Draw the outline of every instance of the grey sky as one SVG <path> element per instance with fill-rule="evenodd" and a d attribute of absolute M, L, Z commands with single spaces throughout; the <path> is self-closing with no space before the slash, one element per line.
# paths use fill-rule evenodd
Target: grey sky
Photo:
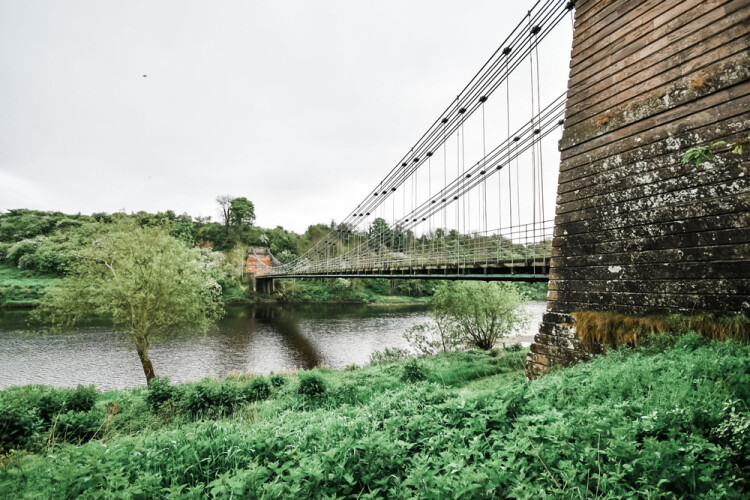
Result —
<path fill-rule="evenodd" d="M 308 224 L 343 218 L 394 165 L 478 69 L 532 4 L 529 0 L 512 2 L 492 0 L 450 1 L 208 1 L 0 0 L 0 209 L 25 208 L 71 212 L 162 210 L 216 216 L 215 197 L 219 194 L 243 195 L 255 202 L 259 225 L 271 227 L 278 225 L 301 232 Z M 570 22 L 566 19 L 551 44 L 554 54 L 543 60 L 551 95 L 564 88 L 570 50 Z"/>

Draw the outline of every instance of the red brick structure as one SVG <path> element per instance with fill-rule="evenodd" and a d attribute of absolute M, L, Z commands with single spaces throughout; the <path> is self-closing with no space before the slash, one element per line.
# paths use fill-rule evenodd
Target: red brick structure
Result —
<path fill-rule="evenodd" d="M 723 140 L 729 143 L 750 139 L 750 0 L 577 0 L 564 134 L 560 143 L 561 159 L 547 311 L 526 363 L 530 378 L 548 371 L 551 365 L 567 364 L 588 356 L 576 337 L 570 312 L 586 310 L 644 314 L 662 311 L 685 312 L 713 311 L 750 313 L 750 165 L 747 145 L 743 156 L 734 155 L 728 147 L 717 147 L 717 159 L 699 165 L 681 163 L 686 150 Z"/>
<path fill-rule="evenodd" d="M 263 280 L 259 283 L 255 278 L 271 274 L 273 265 L 271 254 L 269 249 L 264 247 L 252 247 L 247 255 L 246 264 L 246 272 L 251 275 L 253 291 L 259 291 L 263 293 L 272 293 L 274 288 L 272 279 Z M 261 289 L 257 290 L 259 284 Z"/>
<path fill-rule="evenodd" d="M 247 256 L 246 265 L 246 272 L 255 276 L 261 276 L 270 274 L 273 265 L 270 250 L 264 247 L 252 247 Z"/>

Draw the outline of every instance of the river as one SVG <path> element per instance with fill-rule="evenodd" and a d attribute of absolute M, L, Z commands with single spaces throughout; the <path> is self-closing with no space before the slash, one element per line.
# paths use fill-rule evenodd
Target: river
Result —
<path fill-rule="evenodd" d="M 251 372 L 264 374 L 298 368 L 310 368 L 321 365 L 339 368 L 352 364 L 363 365 L 368 363 L 372 352 L 389 347 L 409 347 L 402 335 L 407 328 L 427 320 L 425 306 L 396 306 L 332 304 L 286 305 L 261 304 L 230 307 L 226 316 L 207 335 L 191 334 L 162 338 L 153 342 L 149 351 L 156 373 L 169 376 L 173 382 L 197 380 L 206 376 L 223 376 L 235 372 Z M 72 335 L 39 335 L 27 327 L 28 312 L 20 311 L 0 311 L 0 388 L 16 385 L 39 384 L 63 387 L 94 384 L 101 390 L 142 386 L 145 380 L 140 362 L 134 348 L 124 333 L 113 329 L 104 322 L 93 322 Z M 536 332 L 545 308 L 545 302 L 532 302 L 526 306 L 532 316 L 530 328 L 508 342 L 519 341 L 527 345 Z"/>

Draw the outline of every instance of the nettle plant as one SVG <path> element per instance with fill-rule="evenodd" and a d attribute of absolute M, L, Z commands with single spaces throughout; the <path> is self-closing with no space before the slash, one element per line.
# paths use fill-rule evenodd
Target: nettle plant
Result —
<path fill-rule="evenodd" d="M 703 161 L 714 159 L 719 149 L 727 146 L 732 149 L 732 154 L 741 155 L 744 153 L 744 149 L 750 143 L 750 139 L 742 139 L 729 144 L 723 140 L 712 143 L 714 144 L 689 149 L 683 156 L 682 163 L 684 164 L 694 162 L 697 168 Z"/>

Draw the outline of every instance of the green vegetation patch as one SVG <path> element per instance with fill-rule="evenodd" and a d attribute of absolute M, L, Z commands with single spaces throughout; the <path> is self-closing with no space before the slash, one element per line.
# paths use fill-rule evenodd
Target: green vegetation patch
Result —
<path fill-rule="evenodd" d="M 356 497 L 361 498 L 745 498 L 750 492 L 748 481 L 750 446 L 750 347 L 734 342 L 711 342 L 695 334 L 663 337 L 638 349 L 620 349 L 589 363 L 558 371 L 533 382 L 524 381 L 521 369 L 524 351 L 452 353 L 418 359 L 415 371 L 404 361 L 342 371 L 323 369 L 285 376 L 282 384 L 268 383 L 269 399 L 241 404 L 233 413 L 215 417 L 186 418 L 177 402 L 174 417 L 148 411 L 143 390 L 101 394 L 91 411 L 117 403 L 121 411 L 110 423 L 117 431 L 105 440 L 96 439 L 82 445 L 63 444 L 46 454 L 12 453 L 0 468 L 0 491 L 14 498 L 124 497 L 173 498 L 215 497 L 286 498 Z M 238 376 L 175 387 L 185 395 L 199 385 L 245 387 L 255 378 Z M 145 413 L 152 424 L 128 431 L 122 420 L 135 421 Z M 1 403 L 12 408 L 14 390 L 0 392 Z M 407 369 L 422 375 L 403 380 Z M 301 389 L 300 380 L 318 379 Z M 128 413 L 127 406 L 139 407 L 142 411 Z"/>
<path fill-rule="evenodd" d="M 16 267 L 4 264 L 0 264 L 0 307 L 12 307 L 33 306 L 38 304 L 46 289 L 50 284 L 59 278 L 59 276 L 50 274 L 45 274 L 29 270 L 21 270 Z"/>

